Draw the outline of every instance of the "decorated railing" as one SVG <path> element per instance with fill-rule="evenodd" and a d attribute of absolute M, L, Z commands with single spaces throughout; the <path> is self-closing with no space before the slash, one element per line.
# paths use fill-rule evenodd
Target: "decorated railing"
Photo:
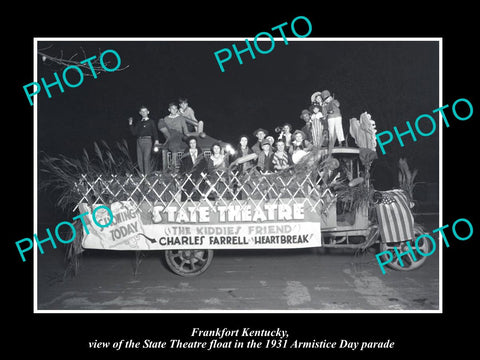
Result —
<path fill-rule="evenodd" d="M 247 206 L 264 202 L 276 203 L 281 199 L 282 203 L 293 204 L 300 203 L 319 213 L 327 211 L 330 204 L 333 196 L 324 180 L 322 169 L 316 168 L 300 173 L 293 168 L 277 173 L 263 174 L 254 169 L 246 174 L 226 169 L 209 173 L 205 172 L 198 174 L 189 173 L 185 174 L 157 172 L 147 175 L 135 175 L 129 174 L 124 176 L 114 175 L 109 176 L 101 175 L 93 179 L 83 175 L 75 185 L 75 191 L 80 199 L 74 210 L 82 203 L 92 206 L 124 201 L 132 202 L 137 209 L 142 205 L 170 207 L 175 205 L 179 210 L 207 204 L 212 209 L 219 205 L 224 206 L 238 206 L 242 209 Z"/>
<path fill-rule="evenodd" d="M 107 227 L 83 233 L 80 225 L 74 249 L 155 250 L 257 248 L 292 248 L 321 246 L 321 231 L 336 228 L 337 211 L 356 214 L 356 210 L 367 205 L 370 197 L 368 182 L 363 180 L 365 170 L 358 164 L 362 157 L 361 150 L 352 148 L 340 148 L 328 149 L 315 147 L 293 166 L 279 172 L 261 173 L 255 167 L 246 172 L 237 171 L 233 162 L 230 167 L 209 171 L 205 168 L 194 167 L 191 172 L 182 173 L 175 168 L 143 175 L 128 161 L 121 162 L 122 158 L 96 152 L 97 162 L 85 155 L 80 162 L 65 158 L 48 158 L 43 162 L 45 171 L 51 178 L 51 185 L 62 191 L 59 203 L 80 214 L 91 213 L 98 207 L 110 207 L 110 214 L 97 211 L 97 220 Z M 93 220 L 85 217 L 87 224 Z"/>

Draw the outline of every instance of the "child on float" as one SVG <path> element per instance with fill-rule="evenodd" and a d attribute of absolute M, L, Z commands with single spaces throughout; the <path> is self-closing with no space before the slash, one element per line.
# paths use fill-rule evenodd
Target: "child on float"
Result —
<path fill-rule="evenodd" d="M 207 161 L 207 166 L 208 176 L 207 185 L 210 187 L 205 190 L 210 191 L 208 198 L 212 200 L 216 200 L 221 196 L 226 199 L 230 197 L 230 193 L 225 192 L 226 187 L 225 182 L 220 179 L 227 177 L 226 176 L 228 157 L 224 153 L 224 151 L 218 142 L 212 144 L 211 149 L 211 154 Z"/>
<path fill-rule="evenodd" d="M 257 139 L 257 141 L 252 147 L 253 152 L 257 154 L 258 155 L 262 150 L 262 142 L 268 134 L 268 131 L 264 129 L 260 128 L 256 130 L 255 131 L 253 134 Z"/>
<path fill-rule="evenodd" d="M 303 131 L 305 135 L 307 140 L 312 141 L 312 133 L 311 114 L 309 110 L 305 109 L 301 112 L 300 118 L 305 122 L 305 124 L 301 129 L 301 131 Z M 293 140 L 293 134 L 292 136 L 292 142 Z M 291 143 L 288 147 L 289 149 L 290 147 Z"/>
<path fill-rule="evenodd" d="M 237 148 L 235 152 L 231 157 L 230 166 L 229 166 L 232 170 L 232 174 L 233 178 L 231 181 L 233 192 L 237 199 L 241 199 L 248 198 L 248 194 L 246 194 L 244 190 L 241 190 L 245 184 L 244 185 L 245 178 L 248 178 L 249 171 L 254 168 L 258 156 L 248 145 L 249 139 L 247 135 L 241 135 L 239 139 L 239 143 Z"/>
<path fill-rule="evenodd" d="M 274 153 L 276 151 L 275 144 L 275 139 L 271 136 L 267 136 L 265 139 L 269 141 L 271 148 L 271 149 Z"/>
<path fill-rule="evenodd" d="M 280 171 L 288 169 L 291 165 L 293 165 L 292 159 L 290 154 L 287 150 L 285 142 L 282 140 L 277 140 L 276 145 L 276 150 L 274 153 L 272 161 L 273 165 L 274 171 Z"/>
<path fill-rule="evenodd" d="M 345 140 L 343 130 L 342 121 L 342 117 L 340 109 L 339 110 L 340 105 L 339 101 L 333 98 L 328 90 L 324 90 L 322 93 L 322 98 L 323 102 L 322 109 L 323 114 L 327 119 L 329 134 L 329 141 L 333 141 L 337 140 L 340 146 L 345 146 Z"/>
<path fill-rule="evenodd" d="M 316 104 L 322 106 L 323 102 L 322 96 L 322 92 L 318 91 L 315 91 L 311 96 L 310 101 L 311 99 L 311 104 L 314 105 Z"/>
<path fill-rule="evenodd" d="M 293 134 L 291 133 L 292 129 L 292 125 L 288 123 L 286 123 L 282 125 L 280 134 L 278 138 L 278 140 L 282 140 L 287 148 L 290 146 L 291 142 L 293 139 Z"/>
<path fill-rule="evenodd" d="M 204 122 L 196 119 L 194 110 L 190 107 L 188 103 L 188 99 L 184 98 L 179 98 L 179 110 L 180 114 L 186 118 L 187 127 L 190 132 L 196 132 L 200 138 L 205 138 L 204 127 Z"/>
<path fill-rule="evenodd" d="M 267 139 L 265 139 L 261 142 L 262 150 L 258 155 L 257 164 L 257 169 L 262 173 L 270 173 L 274 171 L 273 162 L 272 163 L 274 154 L 270 143 Z"/>
<path fill-rule="evenodd" d="M 225 156 L 224 152 L 220 144 L 220 143 L 217 142 L 212 144 L 211 149 L 211 154 L 207 161 L 208 165 L 208 169 L 209 173 L 213 171 L 221 170 L 225 170 L 227 167 L 227 156 Z"/>
<path fill-rule="evenodd" d="M 310 141 L 306 140 L 304 132 L 300 130 L 296 130 L 293 134 L 294 138 L 290 147 L 289 152 L 291 154 L 293 163 L 296 164 L 307 152 L 311 150 L 313 146 Z"/>
<path fill-rule="evenodd" d="M 306 139 L 306 136 L 304 132 L 300 130 L 296 130 L 293 134 L 294 135 L 294 139 L 289 149 L 289 153 L 292 154 L 299 150 L 310 151 L 312 147 L 312 146 L 311 142 Z"/>
<path fill-rule="evenodd" d="M 311 128 L 312 138 L 313 145 L 321 147 L 323 144 L 323 131 L 328 128 L 325 117 L 322 112 L 322 108 L 320 104 L 315 103 L 310 106 L 311 117 L 310 115 L 311 124 Z"/>
<path fill-rule="evenodd" d="M 230 168 L 237 172 L 241 175 L 244 174 L 254 167 L 254 164 L 257 158 L 257 156 L 254 152 L 248 145 L 249 139 L 247 135 L 241 135 L 239 139 L 239 143 L 236 149 L 235 154 L 231 156 L 230 161 Z"/>
<path fill-rule="evenodd" d="M 202 173 L 204 173 L 208 166 L 202 149 L 197 146 L 197 139 L 193 136 L 189 136 L 186 140 L 187 146 L 180 160 L 180 174 L 184 177 L 183 184 L 183 189 L 180 200 L 185 201 L 189 198 L 194 201 L 198 201 L 200 198 L 200 193 L 196 190 L 202 187 L 203 184 L 199 185 L 197 184 L 202 177 Z"/>

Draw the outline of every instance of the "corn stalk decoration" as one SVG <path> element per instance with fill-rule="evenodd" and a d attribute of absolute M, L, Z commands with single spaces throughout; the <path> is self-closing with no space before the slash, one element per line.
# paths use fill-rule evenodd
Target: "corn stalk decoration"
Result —
<path fill-rule="evenodd" d="M 39 161 L 40 167 L 39 171 L 40 173 L 39 190 L 55 192 L 58 196 L 56 203 L 63 211 L 72 211 L 83 196 L 78 192 L 79 186 L 84 179 L 92 182 L 99 177 L 108 178 L 114 176 L 139 176 L 139 172 L 138 168 L 132 160 L 130 156 L 127 142 L 124 140 L 116 143 L 111 149 L 103 139 L 100 143 L 94 142 L 93 147 L 94 149 L 93 154 L 89 154 L 87 150 L 83 149 L 82 155 L 79 159 L 67 157 L 63 155 L 51 156 L 41 152 Z"/>
<path fill-rule="evenodd" d="M 415 169 L 411 171 L 405 158 L 400 158 L 398 163 L 399 167 L 398 177 L 399 187 L 406 192 L 411 202 L 414 202 L 413 197 L 413 191 L 416 185 L 415 181 L 415 177 L 416 177 L 419 170 Z"/>

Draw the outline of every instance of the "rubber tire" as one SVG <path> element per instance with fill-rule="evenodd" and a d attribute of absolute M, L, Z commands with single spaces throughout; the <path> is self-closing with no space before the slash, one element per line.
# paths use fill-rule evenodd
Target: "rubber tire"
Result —
<path fill-rule="evenodd" d="M 387 244 L 383 242 L 379 243 L 380 252 L 387 251 L 391 251 L 393 254 L 393 260 L 386 265 L 390 268 L 399 271 L 410 271 L 415 270 L 421 267 L 426 262 L 427 256 L 419 254 L 415 246 L 415 242 L 410 240 L 410 247 L 412 248 L 415 255 L 416 261 L 412 261 L 412 257 L 410 255 L 401 257 L 404 267 L 400 264 L 392 247 L 396 247 L 398 252 L 402 253 L 409 249 L 408 248 L 405 241 L 397 243 L 391 243 Z M 432 247 L 429 240 L 421 239 L 422 243 L 420 246 L 421 250 L 424 254 L 428 254 L 431 251 Z M 388 260 L 387 255 L 382 255 L 381 257 L 382 263 Z M 421 234 L 415 234 L 416 238 Z M 399 247 L 402 246 L 402 249 Z"/>
<path fill-rule="evenodd" d="M 213 250 L 166 250 L 164 253 L 164 259 L 167 266 L 173 273 L 185 277 L 190 277 L 197 276 L 205 272 L 210 265 L 214 254 Z M 193 252 L 196 253 L 192 256 L 187 252 Z M 192 262 L 193 258 L 197 261 Z M 187 269 L 189 265 L 191 269 Z M 187 265 L 186 268 L 183 266 Z M 199 257 L 195 255 L 200 255 Z"/>

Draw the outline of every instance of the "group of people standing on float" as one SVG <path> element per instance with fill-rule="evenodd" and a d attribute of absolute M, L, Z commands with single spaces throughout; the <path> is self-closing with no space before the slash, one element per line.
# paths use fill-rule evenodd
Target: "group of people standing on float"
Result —
<path fill-rule="evenodd" d="M 311 96 L 311 105 L 308 110 L 306 109 L 303 110 L 300 117 L 305 121 L 305 125 L 302 129 L 313 144 L 317 146 L 328 146 L 329 143 L 337 141 L 340 146 L 345 146 L 345 140 L 342 123 L 342 118 L 339 101 L 330 94 L 329 90 L 324 90 L 315 92 Z"/>
<path fill-rule="evenodd" d="M 140 107 L 139 112 L 141 119 L 135 123 L 131 117 L 128 120 L 130 131 L 137 139 L 137 161 L 140 171 L 144 174 L 149 174 L 152 170 L 151 152 L 160 146 L 159 137 L 159 132 L 163 134 L 167 141 L 161 146 L 174 153 L 181 152 L 185 149 L 185 144 L 184 140 L 188 137 L 205 137 L 203 129 L 204 123 L 196 119 L 194 111 L 188 104 L 187 98 L 180 98 L 178 104 L 172 102 L 168 106 L 168 115 L 160 119 L 156 122 L 149 117 L 149 109 L 145 106 Z"/>
<path fill-rule="evenodd" d="M 306 124 L 299 130 L 294 131 L 291 125 L 286 123 L 274 130 L 278 133 L 277 139 L 269 135 L 269 131 L 262 128 L 257 129 L 253 134 L 257 140 L 253 146 L 249 147 L 249 139 L 247 135 L 241 135 L 234 153 L 228 153 L 219 141 L 212 144 L 209 157 L 205 157 L 202 150 L 198 147 L 197 142 L 198 137 L 206 137 L 203 129 L 204 123 L 196 119 L 194 111 L 188 104 L 188 100 L 184 98 L 179 98 L 179 105 L 171 102 L 168 107 L 169 114 L 156 123 L 148 117 L 150 111 L 145 107 L 140 107 L 141 120 L 134 123 L 132 118 L 129 119 L 129 126 L 132 134 L 137 137 L 137 160 L 141 172 L 147 174 L 151 172 L 151 149 L 160 146 L 159 137 L 159 131 L 165 136 L 166 142 L 161 146 L 174 153 L 183 152 L 179 168 L 181 173 L 193 172 L 199 174 L 206 171 L 211 172 L 229 168 L 242 174 L 254 168 L 264 173 L 281 171 L 290 167 L 315 146 L 319 147 L 326 146 L 331 142 L 337 141 L 341 146 L 345 144 L 340 107 L 340 103 L 332 96 L 328 90 L 314 92 L 311 97 L 311 104 L 309 108 L 302 111 L 300 117 Z"/>
<path fill-rule="evenodd" d="M 256 160 L 250 160 L 239 165 L 238 168 L 241 172 L 255 166 L 262 172 L 272 172 L 284 170 L 300 160 L 313 146 L 320 147 L 326 147 L 331 143 L 337 142 L 341 146 L 345 146 L 345 139 L 342 124 L 342 118 L 339 101 L 335 99 L 328 90 L 314 92 L 311 97 L 311 104 L 309 108 L 302 110 L 300 117 L 306 124 L 299 130 L 294 130 L 288 122 L 274 130 L 279 134 L 277 139 L 269 135 L 268 131 L 262 128 L 257 129 L 253 135 L 258 139 L 250 150 L 248 146 L 248 139 L 245 135 L 241 135 L 239 146 L 233 158 L 233 164 L 244 156 L 254 152 L 257 156 Z"/>

